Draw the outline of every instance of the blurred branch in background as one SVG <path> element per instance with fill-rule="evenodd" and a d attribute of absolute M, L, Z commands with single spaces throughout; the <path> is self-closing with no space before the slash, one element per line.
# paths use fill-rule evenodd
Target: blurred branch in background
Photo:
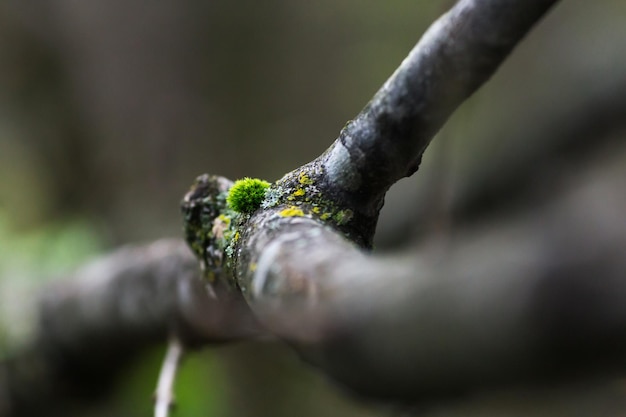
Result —
<path fill-rule="evenodd" d="M 177 337 L 190 347 L 259 335 L 259 329 L 242 300 L 233 293 L 223 293 L 216 287 L 217 294 L 210 294 L 199 278 L 199 265 L 181 240 L 163 240 L 144 247 L 123 248 L 108 256 L 86 265 L 75 273 L 74 277 L 51 286 L 43 292 L 39 305 L 39 322 L 32 345 L 24 349 L 22 354 L 2 364 L 3 390 L 9 389 L 8 415 L 37 415 L 62 412 L 86 400 L 104 396 L 128 363 L 147 348 L 170 337 Z"/>

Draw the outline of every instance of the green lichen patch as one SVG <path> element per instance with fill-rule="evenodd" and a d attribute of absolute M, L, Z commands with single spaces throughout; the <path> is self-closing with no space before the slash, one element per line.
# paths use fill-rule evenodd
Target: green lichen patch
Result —
<path fill-rule="evenodd" d="M 246 177 L 235 182 L 228 194 L 227 199 L 227 203 L 229 207 L 236 212 L 249 214 L 259 209 L 266 195 L 266 191 L 270 185 L 267 181 L 254 178 L 248 178 Z"/>

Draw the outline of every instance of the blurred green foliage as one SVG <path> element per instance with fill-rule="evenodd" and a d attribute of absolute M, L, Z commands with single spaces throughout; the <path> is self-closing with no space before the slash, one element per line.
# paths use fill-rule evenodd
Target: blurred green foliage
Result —
<path fill-rule="evenodd" d="M 183 361 L 176 380 L 175 391 L 175 417 L 192 417 L 205 415 L 212 416 L 223 416 L 226 412 L 226 388 L 223 380 L 224 376 L 217 365 L 215 356 L 209 350 L 188 355 Z M 161 362 L 165 353 L 164 349 L 156 349 L 143 356 L 139 362 L 133 367 L 117 389 L 117 394 L 112 404 L 121 414 L 141 416 L 152 415 L 152 404 L 151 400 L 156 383 Z"/>
<path fill-rule="evenodd" d="M 0 358 L 9 347 L 15 348 L 25 341 L 32 327 L 37 294 L 46 282 L 68 272 L 81 263 L 101 252 L 103 246 L 101 237 L 88 222 L 80 220 L 59 222 L 37 228 L 27 232 L 13 230 L 5 212 L 0 211 L 0 301 Z"/>

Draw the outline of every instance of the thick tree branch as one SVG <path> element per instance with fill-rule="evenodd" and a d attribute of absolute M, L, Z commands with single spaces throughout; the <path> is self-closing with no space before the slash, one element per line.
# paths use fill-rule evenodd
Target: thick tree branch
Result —
<path fill-rule="evenodd" d="M 480 229 L 460 233 L 447 247 L 434 243 L 401 256 L 377 257 L 362 252 L 358 247 L 309 219 L 287 220 L 262 212 L 252 221 L 263 230 L 249 237 L 250 259 L 241 266 L 249 304 L 263 323 L 299 350 L 303 356 L 359 394 L 412 401 L 437 399 L 504 385 L 570 380 L 578 377 L 623 375 L 626 369 L 626 224 L 623 220 L 626 197 L 622 191 L 626 171 L 618 154 L 601 177 L 593 173 L 550 204 L 511 221 L 495 221 Z"/>

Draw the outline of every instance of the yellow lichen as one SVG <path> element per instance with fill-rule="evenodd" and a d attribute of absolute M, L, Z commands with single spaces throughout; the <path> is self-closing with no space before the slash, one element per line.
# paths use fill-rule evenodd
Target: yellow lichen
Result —
<path fill-rule="evenodd" d="M 231 218 L 230 217 L 225 215 L 226 214 L 220 214 L 218 217 L 222 222 L 228 226 L 231 222 Z"/>
<path fill-rule="evenodd" d="M 296 197 L 305 195 L 305 190 L 301 188 L 298 188 L 293 194 L 293 196 L 297 196 Z"/>
<path fill-rule="evenodd" d="M 312 208 L 312 212 L 316 214 L 319 214 L 321 210 L 320 207 L 316 207 L 318 206 Z"/>
<path fill-rule="evenodd" d="M 329 219 L 332 215 L 332 213 L 325 212 L 327 213 L 323 213 L 320 217 L 321 220 L 325 220 Z"/>
<path fill-rule="evenodd" d="M 304 216 L 304 212 L 299 208 L 295 206 L 291 206 L 284 209 L 277 214 L 282 217 L 299 217 Z"/>
<path fill-rule="evenodd" d="M 239 231 L 236 231 L 233 237 L 233 241 L 236 242 L 239 240 L 240 236 L 240 235 Z"/>
<path fill-rule="evenodd" d="M 313 180 L 304 172 L 301 172 L 299 175 L 299 183 L 303 185 L 311 185 L 313 184 Z"/>

